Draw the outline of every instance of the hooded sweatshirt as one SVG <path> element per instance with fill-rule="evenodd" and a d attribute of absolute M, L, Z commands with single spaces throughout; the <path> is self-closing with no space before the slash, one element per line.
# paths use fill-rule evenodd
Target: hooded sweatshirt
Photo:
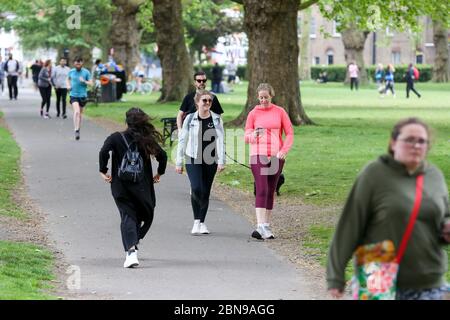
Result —
<path fill-rule="evenodd" d="M 447 257 L 441 237 L 441 228 L 445 220 L 450 218 L 448 189 L 442 172 L 432 164 L 425 163 L 412 174 L 408 172 L 405 166 L 390 155 L 384 155 L 377 160 L 367 165 L 358 176 L 348 197 L 334 235 L 329 251 L 327 267 L 327 280 L 328 288 L 334 288 L 343 289 L 345 284 L 344 275 L 345 268 L 357 246 L 376 243 L 385 240 L 392 240 L 397 250 L 409 221 L 415 198 L 416 178 L 420 173 L 424 173 L 424 180 L 422 201 L 415 225 L 399 268 L 397 287 L 401 289 L 411 289 L 416 290 L 440 287 L 444 283 L 443 277 L 447 269 Z"/>

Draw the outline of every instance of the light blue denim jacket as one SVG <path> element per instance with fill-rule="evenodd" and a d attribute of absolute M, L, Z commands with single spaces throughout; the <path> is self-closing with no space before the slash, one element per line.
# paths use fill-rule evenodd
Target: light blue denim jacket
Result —
<path fill-rule="evenodd" d="M 197 110 L 196 112 L 192 114 L 188 114 L 183 124 L 182 130 L 178 137 L 177 155 L 176 162 L 176 167 L 181 167 L 183 164 L 185 156 L 186 155 L 194 159 L 198 153 L 199 143 L 199 131 L 201 134 L 199 122 L 200 123 Z M 223 122 L 219 114 L 210 111 L 213 121 L 217 136 L 216 145 L 216 153 L 218 158 L 217 162 L 220 166 L 225 164 L 225 154 L 224 133 Z"/>

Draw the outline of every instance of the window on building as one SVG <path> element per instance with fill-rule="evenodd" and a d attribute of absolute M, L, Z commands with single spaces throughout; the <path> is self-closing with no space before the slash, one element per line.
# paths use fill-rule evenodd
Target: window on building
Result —
<path fill-rule="evenodd" d="M 320 63 L 320 57 L 316 57 L 318 56 L 314 57 L 314 63 L 315 65 L 319 65 Z"/>
<path fill-rule="evenodd" d="M 416 53 L 416 64 L 423 64 L 423 54 L 422 50 L 417 50 Z"/>
<path fill-rule="evenodd" d="M 340 28 L 341 23 L 334 20 L 333 19 L 332 28 L 332 33 L 333 37 L 340 37 L 341 35 L 339 31 L 338 30 L 339 26 Z"/>
<path fill-rule="evenodd" d="M 334 54 L 333 50 L 329 49 L 326 53 L 327 57 L 327 61 L 328 65 L 330 65 L 334 64 Z"/>
<path fill-rule="evenodd" d="M 396 64 L 400 64 L 401 59 L 401 55 L 400 51 L 393 51 L 391 55 L 391 59 L 393 64 L 395 65 Z"/>
<path fill-rule="evenodd" d="M 316 21 L 315 17 L 311 17 L 310 24 L 310 38 L 316 38 Z"/>

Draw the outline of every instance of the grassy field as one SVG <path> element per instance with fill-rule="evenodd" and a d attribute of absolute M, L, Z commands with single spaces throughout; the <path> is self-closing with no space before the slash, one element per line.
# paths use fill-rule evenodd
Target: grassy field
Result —
<path fill-rule="evenodd" d="M 18 165 L 20 157 L 20 150 L 19 148 L 6 129 L 0 125 L 0 215 L 11 216 L 22 219 L 26 216 L 23 212 L 11 198 L 11 195 L 14 189 L 17 185 L 20 179 L 20 173 Z M 2 116 L 0 112 L 0 119 Z"/>
<path fill-rule="evenodd" d="M 406 99 L 405 84 L 396 84 L 396 98 L 389 96 L 380 98 L 374 85 L 364 86 L 358 91 L 350 91 L 349 87 L 339 83 L 318 84 L 310 82 L 301 84 L 302 102 L 308 115 L 318 125 L 295 127 L 295 143 L 288 156 L 284 170 L 286 182 L 282 189 L 282 196 L 297 201 L 322 207 L 342 205 L 357 174 L 367 162 L 386 152 L 390 131 L 395 122 L 402 118 L 416 116 L 425 120 L 433 128 L 433 144 L 428 158 L 443 171 L 449 186 L 450 184 L 450 84 L 419 83 L 415 88 L 423 95 L 420 100 L 414 95 Z M 125 111 L 132 106 L 139 106 L 155 118 L 154 125 L 161 127 L 160 117 L 175 117 L 180 103 L 157 104 L 158 93 L 153 93 L 149 96 L 124 96 L 130 102 L 109 104 L 101 104 L 97 107 L 88 107 L 87 114 L 92 117 L 104 117 L 123 122 Z M 301 245 L 322 263 L 324 263 L 329 242 L 333 233 L 334 226 L 317 224 L 310 227 L 309 233 Z M 217 95 L 224 109 L 224 122 L 231 120 L 239 114 L 246 99 L 246 83 L 235 87 L 234 93 Z M 222 183 L 247 190 L 252 190 L 253 182 L 250 170 L 230 162 L 226 171 L 217 178 Z M 446 277 L 450 280 L 450 271 Z"/>
<path fill-rule="evenodd" d="M 32 244 L 22 243 L 17 243 L 6 241 L 0 241 L 0 300 L 47 299 L 55 299 L 47 293 L 51 287 L 48 281 L 55 278 L 52 273 L 53 263 L 53 257 L 49 251 L 41 247 Z M 27 215 L 12 199 L 12 195 L 20 180 L 20 169 L 19 165 L 20 155 L 20 149 L 13 139 L 8 131 L 0 125 L 0 215 L 7 216 L 12 218 L 22 220 L 27 219 Z"/>

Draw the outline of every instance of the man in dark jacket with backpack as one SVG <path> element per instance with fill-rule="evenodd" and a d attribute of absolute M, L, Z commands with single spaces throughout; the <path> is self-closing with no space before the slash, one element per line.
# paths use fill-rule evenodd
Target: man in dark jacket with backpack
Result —
<path fill-rule="evenodd" d="M 421 97 L 420 93 L 415 90 L 414 85 L 414 81 L 419 79 L 419 74 L 418 70 L 414 67 L 412 63 L 410 63 L 408 67 L 407 71 L 405 75 L 406 81 L 406 97 L 409 98 L 409 92 L 412 91 L 416 94 L 419 99 Z"/>
<path fill-rule="evenodd" d="M 10 100 L 14 99 L 17 100 L 18 92 L 17 82 L 20 74 L 20 64 L 17 60 L 13 59 L 12 53 L 11 55 L 10 53 L 9 58 L 5 63 L 4 66 L 4 70 L 7 74 L 7 80 Z"/>

